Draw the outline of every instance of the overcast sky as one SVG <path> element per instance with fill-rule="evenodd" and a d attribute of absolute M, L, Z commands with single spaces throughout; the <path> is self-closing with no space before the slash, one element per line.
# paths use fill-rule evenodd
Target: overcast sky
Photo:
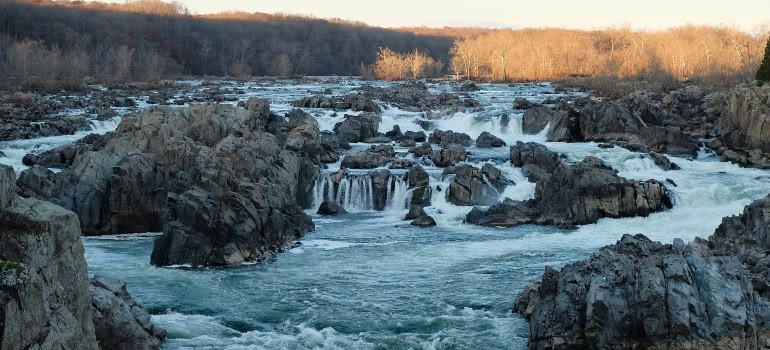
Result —
<path fill-rule="evenodd" d="M 637 29 L 660 29 L 687 24 L 716 24 L 735 25 L 747 30 L 757 25 L 770 22 L 770 0 L 539 0 L 530 1 L 510 0 L 382 0 L 378 1 L 360 0 L 181 0 L 191 12 L 200 14 L 227 11 L 265 12 L 270 13 L 280 12 L 294 14 L 311 15 L 322 18 L 338 18 L 361 21 L 371 25 L 388 27 L 399 26 L 446 26 L 539 27 L 545 26 L 588 29 L 616 25 L 628 24 Z"/>

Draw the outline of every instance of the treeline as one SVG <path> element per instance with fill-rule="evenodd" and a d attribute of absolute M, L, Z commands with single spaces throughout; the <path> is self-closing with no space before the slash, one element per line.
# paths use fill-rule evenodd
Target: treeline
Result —
<path fill-rule="evenodd" d="M 712 84 L 751 79 L 760 63 L 769 31 L 767 27 L 759 28 L 752 34 L 730 27 L 704 26 L 685 26 L 662 31 L 634 31 L 627 27 L 611 28 L 593 31 L 553 29 L 496 30 L 484 35 L 457 40 L 452 48 L 451 71 L 471 79 L 495 81 L 523 81 L 560 80 L 573 77 L 611 77 L 618 78 L 641 77 L 651 80 L 668 78 Z"/>
<path fill-rule="evenodd" d="M 378 53 L 377 60 L 374 65 L 362 68 L 362 76 L 365 78 L 376 78 L 384 80 L 402 80 L 440 77 L 443 73 L 444 63 L 441 61 L 437 61 L 428 55 L 416 49 L 414 51 L 404 54 L 399 53 L 387 48 L 381 48 Z"/>
<path fill-rule="evenodd" d="M 182 74 L 198 76 L 237 76 L 358 75 L 362 64 L 374 64 L 379 48 L 387 47 L 399 52 L 410 52 L 416 49 L 444 62 L 450 61 L 449 50 L 453 43 L 453 37 L 436 35 L 419 35 L 409 32 L 370 27 L 360 23 L 282 15 L 232 13 L 204 16 L 192 16 L 178 3 L 166 3 L 155 0 L 143 0 L 117 4 L 75 1 L 27 0 L 0 0 L 0 74 L 9 82 L 38 86 L 66 83 L 77 84 L 85 75 L 97 81 L 112 82 L 155 79 Z"/>

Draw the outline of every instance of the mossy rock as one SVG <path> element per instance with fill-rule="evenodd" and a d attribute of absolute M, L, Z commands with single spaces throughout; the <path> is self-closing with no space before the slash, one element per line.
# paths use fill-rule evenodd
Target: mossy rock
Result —
<path fill-rule="evenodd" d="M 24 267 L 18 264 L 11 262 L 3 260 L 0 260 L 0 272 L 4 272 L 8 270 L 15 272 L 17 277 L 21 277 L 21 276 L 25 271 Z"/>
<path fill-rule="evenodd" d="M 42 233 L 43 227 L 40 223 L 32 221 L 21 215 L 5 211 L 5 212 L 0 213 L 0 234 L 32 235 Z"/>

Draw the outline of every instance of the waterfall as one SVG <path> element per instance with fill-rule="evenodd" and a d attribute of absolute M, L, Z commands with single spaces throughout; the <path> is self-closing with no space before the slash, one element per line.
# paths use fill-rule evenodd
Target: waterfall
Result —
<path fill-rule="evenodd" d="M 346 175 L 340 179 L 339 183 L 335 183 L 330 173 L 322 173 L 317 180 L 313 193 L 313 204 L 316 209 L 325 201 L 331 201 L 335 202 L 350 212 L 370 211 L 375 209 L 375 198 L 377 195 L 374 190 L 371 177 L 366 174 Z M 407 185 L 400 176 L 390 175 L 386 181 L 385 196 L 385 210 L 394 210 L 399 211 L 407 208 L 406 203 L 409 192 L 407 189 Z M 384 194 L 380 191 L 380 195 Z"/>

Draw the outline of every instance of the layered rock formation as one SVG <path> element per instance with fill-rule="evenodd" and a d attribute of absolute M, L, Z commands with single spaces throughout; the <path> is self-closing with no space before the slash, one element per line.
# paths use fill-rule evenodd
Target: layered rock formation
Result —
<path fill-rule="evenodd" d="M 156 108 L 145 111 L 138 115 L 125 117 L 119 127 L 102 149 L 85 153 L 75 159 L 70 167 L 57 174 L 46 173 L 43 180 L 31 173 L 18 182 L 23 190 L 56 202 L 78 213 L 85 234 L 161 231 L 165 232 L 156 242 L 152 257 L 153 264 L 227 265 L 264 258 L 313 228 L 312 220 L 302 212 L 297 203 L 307 203 L 318 173 L 319 134 L 314 125 L 302 124 L 287 132 L 266 133 L 276 120 L 270 112 L 267 100 L 251 99 L 245 109 L 222 105 L 199 105 L 182 109 Z M 37 185 L 49 183 L 56 187 L 55 191 Z"/>
<path fill-rule="evenodd" d="M 742 85 L 732 89 L 722 97 L 723 104 L 721 108 L 721 123 L 719 129 L 720 137 L 707 145 L 715 150 L 725 159 L 746 166 L 755 166 L 763 168 L 770 168 L 770 87 L 765 86 L 761 87 Z"/>
<path fill-rule="evenodd" d="M 513 310 L 530 320 L 529 349 L 557 348 L 562 349 L 613 349 L 644 348 L 667 349 L 766 349 L 770 343 L 770 304 L 767 274 L 768 268 L 766 251 L 770 245 L 770 196 L 748 206 L 740 216 L 726 218 L 708 241 L 699 239 L 687 245 L 677 238 L 672 246 L 651 241 L 642 235 L 626 235 L 616 244 L 603 248 L 588 260 L 567 265 L 559 271 L 547 267 L 541 281 L 527 287 L 516 299 Z"/>
<path fill-rule="evenodd" d="M 640 181 L 629 180 L 618 176 L 614 170 L 595 157 L 587 157 L 580 162 L 573 164 L 562 162 L 557 154 L 548 150 L 543 146 L 531 143 L 525 144 L 520 142 L 511 147 L 511 162 L 516 166 L 522 166 L 524 171 L 531 180 L 537 181 L 535 196 L 531 201 L 505 201 L 495 205 L 486 210 L 475 208 L 467 215 L 466 222 L 492 226 L 514 226 L 524 224 L 554 225 L 565 227 L 594 223 L 605 217 L 615 218 L 622 217 L 642 216 L 671 207 L 672 203 L 665 186 L 656 180 Z"/>
<path fill-rule="evenodd" d="M 94 283 L 89 287 L 78 218 L 74 213 L 52 203 L 31 198 L 17 198 L 15 192 L 15 175 L 12 168 L 0 164 L 0 349 L 159 349 L 166 332 L 151 323 L 148 314 L 130 298 L 123 283 L 120 289 L 121 294 L 104 294 L 97 291 Z M 124 305 L 129 307 L 111 307 L 115 312 L 107 313 L 103 305 Z M 112 325 L 108 331 L 102 332 L 105 324 Z"/>

